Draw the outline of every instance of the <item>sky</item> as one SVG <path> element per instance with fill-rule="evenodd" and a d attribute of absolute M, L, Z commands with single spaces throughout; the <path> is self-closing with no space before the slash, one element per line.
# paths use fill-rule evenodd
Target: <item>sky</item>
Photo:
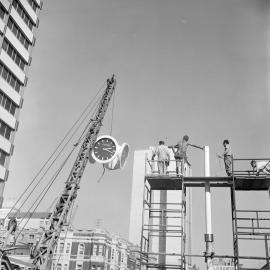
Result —
<path fill-rule="evenodd" d="M 76 203 L 79 207 L 73 222 L 76 228 L 93 228 L 99 219 L 107 230 L 128 237 L 133 155 L 134 150 L 145 149 L 163 139 L 169 144 L 175 143 L 185 134 L 189 135 L 191 143 L 210 146 L 211 164 L 211 176 L 225 175 L 223 164 L 219 164 L 215 155 L 223 151 L 222 140 L 230 140 L 234 155 L 240 158 L 269 158 L 270 149 L 269 138 L 270 134 L 269 115 L 270 111 L 269 46 L 269 17 L 270 8 L 268 0 L 171 0 L 167 1 L 155 0 L 60 0 L 56 1 L 46 0 L 41 13 L 36 44 L 33 50 L 33 60 L 29 72 L 29 80 L 24 95 L 24 103 L 19 118 L 20 124 L 15 139 L 15 148 L 10 167 L 10 173 L 4 196 L 8 199 L 15 199 L 29 183 L 102 84 L 112 74 L 116 74 L 117 82 L 113 123 L 113 135 L 120 143 L 127 142 L 132 150 L 125 170 L 106 173 L 101 182 L 97 182 L 102 172 L 101 165 L 87 166 L 84 174 Z M 232 245 L 229 190 L 214 189 L 212 193 L 212 210 L 216 254 L 232 254 Z M 205 248 L 203 240 L 205 230 L 203 189 L 195 189 L 193 195 L 193 254 L 202 254 Z M 270 209 L 266 192 L 241 192 L 237 198 L 238 208 L 257 209 Z M 203 153 L 191 148 L 188 153 L 194 175 L 203 175 Z M 64 176 L 56 185 L 43 206 L 43 210 L 48 209 L 63 188 Z M 261 243 L 256 248 L 245 245 L 239 248 L 245 254 L 262 252 Z M 105 135 L 109 130 L 111 110 L 100 132 Z"/>

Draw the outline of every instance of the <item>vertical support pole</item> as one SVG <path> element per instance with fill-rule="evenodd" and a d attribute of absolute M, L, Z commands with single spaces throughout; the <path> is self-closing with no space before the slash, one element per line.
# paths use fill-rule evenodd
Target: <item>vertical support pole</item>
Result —
<path fill-rule="evenodd" d="M 141 235 L 140 252 L 140 270 L 143 270 L 145 267 L 144 268 L 143 266 L 143 262 L 145 254 L 148 255 L 143 248 L 144 244 L 144 223 L 145 207 L 145 201 L 146 185 L 146 178 L 144 178 L 144 182 L 143 199 L 143 203 L 142 214 Z M 148 258 L 147 258 L 145 263 L 147 264 Z M 146 269 L 147 267 L 146 265 Z"/>
<path fill-rule="evenodd" d="M 268 238 L 267 237 L 269 236 L 265 235 L 265 246 L 266 256 L 266 260 L 267 268 L 270 269 L 269 257 L 269 253 Z"/>
<path fill-rule="evenodd" d="M 232 159 L 232 173 L 233 179 L 231 189 L 231 203 L 232 219 L 232 223 L 233 241 L 233 246 L 234 258 L 234 262 L 235 270 L 239 270 L 239 259 L 238 240 L 238 232 L 237 219 L 236 200 L 235 185 L 234 166 L 234 159 Z"/>
<path fill-rule="evenodd" d="M 212 270 L 213 268 L 212 256 L 213 254 L 213 240 L 212 227 L 211 206 L 211 198 L 210 183 L 206 180 L 205 187 L 205 202 L 206 222 L 206 232 L 205 237 L 206 247 L 205 256 L 205 260 L 207 264 L 207 270 Z M 205 177 L 209 177 L 210 175 L 210 161 L 209 146 L 205 146 L 204 149 L 204 169 Z"/>
<path fill-rule="evenodd" d="M 160 221 L 159 232 L 159 264 L 161 267 L 162 270 L 163 268 L 164 266 L 165 268 L 166 260 L 166 254 L 165 256 L 166 250 L 166 239 L 167 219 L 167 195 L 167 190 L 160 190 L 160 218 L 159 223 Z"/>

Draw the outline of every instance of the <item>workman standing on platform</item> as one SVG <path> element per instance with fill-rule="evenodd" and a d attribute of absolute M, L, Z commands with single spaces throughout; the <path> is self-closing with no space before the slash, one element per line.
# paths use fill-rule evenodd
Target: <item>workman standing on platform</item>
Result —
<path fill-rule="evenodd" d="M 186 135 L 184 135 L 182 140 L 180 141 L 175 145 L 170 146 L 169 148 L 172 148 L 172 152 L 173 151 L 176 163 L 176 174 L 179 175 L 181 166 L 181 163 L 184 162 L 188 164 L 188 166 L 192 166 L 191 165 L 188 161 L 187 156 L 187 149 L 190 144 L 188 143 L 189 139 L 190 138 Z"/>
<path fill-rule="evenodd" d="M 163 141 L 159 141 L 159 145 L 155 150 L 152 157 L 152 162 L 154 159 L 156 155 L 157 157 L 157 159 L 158 171 L 160 175 L 166 175 L 167 171 L 167 166 L 169 165 L 170 157 L 170 152 L 167 146 L 165 146 L 165 142 Z"/>
<path fill-rule="evenodd" d="M 225 159 L 224 160 L 225 170 L 228 176 L 232 176 L 232 162 L 233 156 L 231 147 L 228 140 L 226 139 L 223 141 L 224 151 L 222 155 L 217 157 Z"/>

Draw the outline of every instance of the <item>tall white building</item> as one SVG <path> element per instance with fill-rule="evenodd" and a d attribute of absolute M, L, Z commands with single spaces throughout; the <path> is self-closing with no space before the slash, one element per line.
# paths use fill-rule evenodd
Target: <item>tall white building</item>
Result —
<path fill-rule="evenodd" d="M 8 169 L 11 156 L 13 152 L 14 137 L 18 127 L 18 120 L 19 112 L 22 107 L 24 89 L 27 84 L 27 72 L 31 62 L 31 56 L 32 48 L 35 43 L 35 31 L 39 24 L 38 15 L 42 5 L 41 0 L 0 0 L 0 208 L 2 205 L 4 187 L 8 177 Z"/>

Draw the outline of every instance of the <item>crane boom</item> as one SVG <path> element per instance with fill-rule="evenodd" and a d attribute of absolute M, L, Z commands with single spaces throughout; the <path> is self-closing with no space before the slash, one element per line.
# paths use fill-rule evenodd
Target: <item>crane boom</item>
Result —
<path fill-rule="evenodd" d="M 70 212 L 72 202 L 76 199 L 77 193 L 82 175 L 86 166 L 89 155 L 89 152 L 95 142 L 101 127 L 108 106 L 116 85 L 116 81 L 114 75 L 109 79 L 107 81 L 107 86 L 96 111 L 94 118 L 89 121 L 87 134 L 82 144 L 77 157 L 66 182 L 65 187 L 54 208 L 50 217 L 49 226 L 43 233 L 38 243 L 32 253 L 33 263 L 35 265 L 35 269 L 45 270 L 50 268 L 51 261 L 54 248 L 60 235 L 61 230 L 69 212 Z"/>

